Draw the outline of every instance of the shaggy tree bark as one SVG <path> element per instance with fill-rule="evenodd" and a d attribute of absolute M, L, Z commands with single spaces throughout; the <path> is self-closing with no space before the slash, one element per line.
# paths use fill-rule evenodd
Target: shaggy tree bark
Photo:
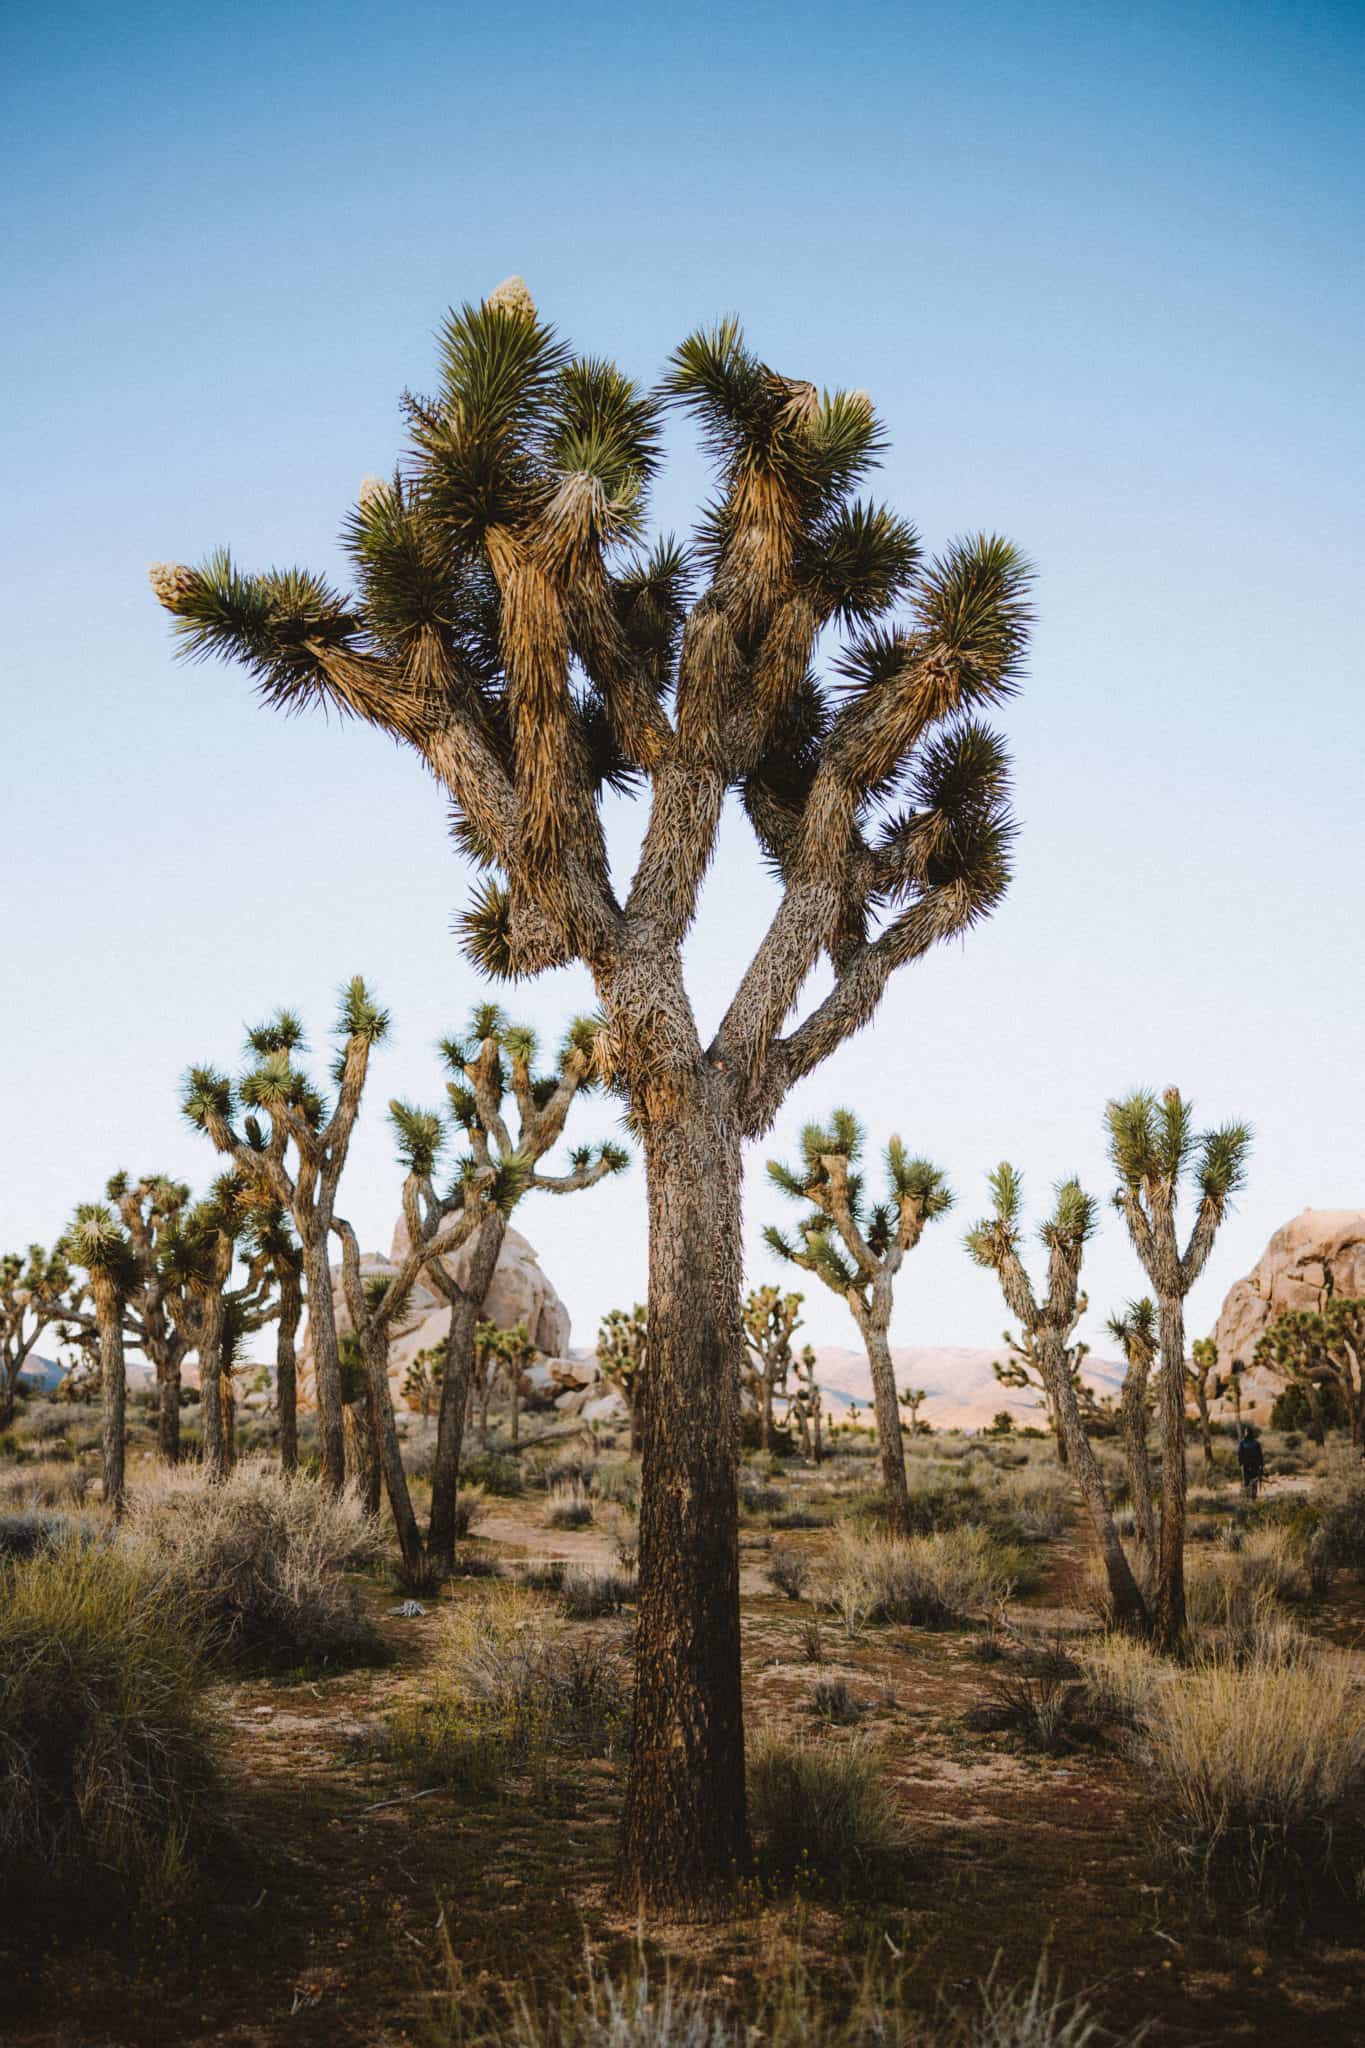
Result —
<path fill-rule="evenodd" d="M 738 1454 L 740 1357 L 740 1135 L 719 1091 L 707 1091 L 667 1129 L 646 1139 L 650 1228 L 648 1351 L 651 1390 L 645 1407 L 639 1545 L 640 1575 L 633 1747 L 622 1842 L 622 1874 L 645 1901 L 703 1910 L 750 1868 L 745 1812 L 738 1609 L 738 1517 L 734 1472 Z"/>
<path fill-rule="evenodd" d="M 459 1476 L 466 1413 L 469 1402 L 476 1330 L 508 1227 L 505 1217 L 496 1211 L 482 1222 L 472 1255 L 467 1285 L 461 1288 L 440 1266 L 432 1268 L 432 1282 L 451 1304 L 451 1320 L 446 1344 L 432 1476 L 432 1497 L 427 1544 L 428 1561 L 437 1574 L 448 1575 L 454 1570 Z"/>
<path fill-rule="evenodd" d="M 1136 1537 L 1149 1583 L 1155 1574 L 1157 1547 L 1153 1510 L 1153 1483 L 1148 1447 L 1148 1380 L 1157 1349 L 1155 1309 L 1149 1298 L 1130 1304 L 1124 1316 L 1111 1318 L 1107 1327 L 1125 1351 L 1126 1369 L 1121 1391 L 1120 1424 L 1133 1500 Z"/>

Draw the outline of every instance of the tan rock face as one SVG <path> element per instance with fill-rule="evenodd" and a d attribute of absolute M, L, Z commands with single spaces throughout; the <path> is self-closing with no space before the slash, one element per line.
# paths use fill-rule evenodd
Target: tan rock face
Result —
<path fill-rule="evenodd" d="M 1258 1411 L 1263 1402 L 1273 1402 L 1282 1384 L 1268 1374 L 1249 1372 L 1257 1338 L 1278 1315 L 1290 1310 L 1316 1310 L 1322 1306 L 1329 1287 L 1338 1295 L 1365 1295 L 1365 1210 L 1305 1210 L 1274 1233 L 1252 1273 L 1234 1284 L 1225 1297 L 1213 1335 L 1218 1346 L 1220 1371 L 1241 1364 L 1249 1373 L 1243 1383 L 1244 1408 L 1249 1394 Z"/>
<path fill-rule="evenodd" d="M 485 1317 L 505 1329 L 524 1322 L 534 1345 L 552 1361 L 558 1361 L 569 1350 L 570 1320 L 567 1308 L 540 1267 L 532 1244 L 518 1232 L 508 1229 L 484 1307 Z M 432 1290 L 420 1284 L 413 1291 L 408 1315 L 390 1346 L 389 1377 L 396 1408 L 406 1405 L 400 1391 L 408 1368 L 421 1351 L 443 1343 L 449 1330 L 450 1309 Z M 375 1253 L 362 1256 L 362 1276 L 392 1272 L 406 1258 L 410 1240 L 401 1217 L 395 1230 L 389 1259 Z M 310 1328 L 305 1325 L 299 1356 L 299 1397 L 302 1407 L 315 1405 Z M 344 1334 L 353 1329 L 338 1266 L 333 1269 L 333 1296 L 338 1332 Z M 465 1283 L 472 1257 L 472 1243 L 442 1262 L 456 1282 Z"/>

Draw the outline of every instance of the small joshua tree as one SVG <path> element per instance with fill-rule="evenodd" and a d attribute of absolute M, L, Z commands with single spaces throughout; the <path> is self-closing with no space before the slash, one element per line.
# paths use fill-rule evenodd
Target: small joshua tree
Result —
<path fill-rule="evenodd" d="M 1319 1311 L 1289 1311 L 1280 1315 L 1259 1338 L 1252 1363 L 1303 1390 L 1309 1406 L 1311 1439 L 1319 1443 L 1324 1440 L 1323 1387 L 1336 1390 L 1349 1425 L 1352 1444 L 1365 1445 L 1365 1298 L 1330 1295 Z"/>
<path fill-rule="evenodd" d="M 144 1176 L 134 1183 L 127 1174 L 114 1175 L 106 1190 L 125 1228 L 137 1264 L 138 1282 L 125 1307 L 128 1330 L 154 1371 L 158 1397 L 158 1450 L 163 1461 L 173 1465 L 179 1457 L 181 1367 L 191 1345 L 183 1314 L 183 1302 L 174 1260 L 168 1260 L 164 1253 L 190 1200 L 190 1188 L 159 1175 Z"/>
<path fill-rule="evenodd" d="M 751 1291 L 743 1305 L 743 1323 L 747 1349 L 746 1382 L 758 1408 L 760 1445 L 764 1452 L 772 1449 L 775 1396 L 785 1395 L 793 1362 L 791 1338 L 800 1321 L 804 1297 L 798 1293 L 783 1294 L 779 1288 L 768 1286 Z"/>
<path fill-rule="evenodd" d="M 1020 1258 L 1022 1177 L 1004 1161 L 989 1178 L 994 1212 L 976 1224 L 966 1238 L 967 1250 L 978 1264 L 996 1273 L 1008 1306 L 1019 1319 L 1026 1336 L 1032 1336 L 1045 1385 L 1063 1421 L 1069 1452 L 1069 1465 L 1082 1494 L 1106 1574 L 1116 1624 L 1129 1630 L 1146 1627 L 1146 1606 L 1122 1547 L 1066 1363 L 1067 1342 L 1076 1322 L 1080 1272 L 1084 1248 L 1096 1225 L 1096 1205 L 1073 1178 L 1058 1185 L 1054 1211 L 1038 1232 L 1047 1252 L 1047 1293 L 1038 1296 Z"/>
<path fill-rule="evenodd" d="M 416 1408 L 424 1422 L 430 1421 L 438 1398 L 444 1373 L 444 1346 L 432 1346 L 421 1350 L 406 1368 L 400 1390 L 405 1401 Z"/>
<path fill-rule="evenodd" d="M 629 1449 L 631 1455 L 638 1455 L 641 1445 L 647 1357 L 647 1312 L 643 1305 L 637 1303 L 631 1310 L 610 1310 L 600 1322 L 595 1353 L 603 1376 L 622 1396 L 629 1418 Z"/>
<path fill-rule="evenodd" d="M 140 1280 L 137 1258 L 131 1241 L 112 1208 L 104 1204 L 84 1204 L 77 1209 L 60 1248 L 70 1262 L 86 1271 L 93 1301 L 99 1351 L 102 1409 L 103 1497 L 116 1517 L 122 1515 L 125 1499 L 125 1440 L 126 1372 L 124 1346 L 124 1323 L 127 1301 Z"/>
<path fill-rule="evenodd" d="M 898 1136 L 890 1139 L 885 1156 L 887 1196 L 869 1208 L 861 1176 L 854 1171 L 864 1143 L 863 1129 L 849 1111 L 836 1110 L 826 1130 L 811 1124 L 801 1133 L 802 1165 L 798 1171 L 770 1161 L 768 1175 L 784 1192 L 812 1204 L 812 1212 L 800 1220 L 794 1240 L 770 1226 L 764 1238 L 777 1255 L 813 1273 L 848 1303 L 863 1338 L 871 1371 L 888 1527 L 896 1534 L 910 1533 L 910 1508 L 894 1370 L 888 1336 L 895 1281 L 906 1253 L 918 1245 L 925 1225 L 951 1207 L 953 1196 L 941 1171 L 923 1159 L 909 1159 Z"/>
<path fill-rule="evenodd" d="M 501 1350 L 502 1378 L 508 1392 L 510 1441 L 514 1447 L 519 1443 L 519 1425 L 522 1399 L 531 1386 L 526 1373 L 539 1354 L 529 1335 L 526 1325 L 522 1322 L 503 1330 Z"/>
<path fill-rule="evenodd" d="M 485 1318 L 476 1324 L 474 1341 L 470 1390 L 471 1403 L 477 1407 L 480 1449 L 487 1450 L 489 1445 L 489 1421 L 492 1398 L 502 1372 L 503 1360 L 503 1332 L 500 1326 Z"/>
<path fill-rule="evenodd" d="M 788 1426 L 794 1423 L 801 1437 L 804 1454 L 816 1465 L 823 1460 L 823 1438 L 822 1434 L 823 1400 L 822 1393 L 816 1378 L 817 1356 L 813 1346 L 805 1345 L 793 1361 L 792 1369 L 797 1385 L 788 1398 Z"/>
<path fill-rule="evenodd" d="M 1234 1124 L 1201 1133 L 1195 1132 L 1192 1106 L 1172 1087 L 1159 1098 L 1143 1090 L 1107 1106 L 1110 1157 L 1119 1180 L 1115 1198 L 1156 1299 L 1161 1365 L 1162 1507 L 1154 1628 L 1159 1647 L 1173 1651 L 1185 1633 L 1184 1538 L 1186 1511 L 1185 1419 L 1187 1393 L 1183 1302 L 1205 1267 L 1232 1194 L 1242 1185 L 1251 1137 L 1246 1125 Z M 1192 1181 L 1198 1202 L 1183 1252 L 1178 1238 L 1177 1205 L 1185 1182 Z"/>
<path fill-rule="evenodd" d="M 297 1389 L 297 1334 L 303 1311 L 303 1254 L 283 1206 L 274 1200 L 249 1211 L 248 1230 L 253 1264 L 272 1281 L 276 1295 L 274 1318 L 276 1326 L 275 1397 L 279 1431 L 280 1466 L 285 1475 L 296 1471 L 298 1460 Z"/>
<path fill-rule="evenodd" d="M 392 1340 L 409 1326 L 413 1289 L 439 1259 L 459 1249 L 482 1225 L 495 1208 L 505 1216 L 525 1190 L 528 1174 L 518 1158 L 476 1169 L 458 1179 L 445 1202 L 436 1202 L 431 1182 L 446 1135 L 439 1118 L 395 1101 L 390 1110 L 401 1159 L 408 1169 L 403 1194 L 404 1215 L 409 1219 L 409 1246 L 398 1271 L 362 1278 L 359 1245 L 350 1222 L 336 1218 L 332 1226 L 342 1243 L 342 1277 L 359 1363 L 366 1376 L 366 1412 L 373 1435 L 374 1486 L 383 1475 L 407 1576 L 412 1583 L 430 1576 L 403 1465 L 387 1368 Z"/>
<path fill-rule="evenodd" d="M 70 1265 L 60 1246 L 50 1251 L 35 1242 L 24 1255 L 11 1254 L 0 1257 L 0 1429 L 7 1428 L 13 1418 L 20 1376 L 47 1327 L 69 1325 L 81 1293 L 71 1273 Z"/>
<path fill-rule="evenodd" d="M 591 1018 L 571 1021 L 551 1072 L 536 1071 L 538 1044 L 530 1029 L 511 1024 L 494 1004 L 475 1009 L 465 1038 L 443 1039 L 439 1051 L 450 1076 L 447 1087 L 450 1121 L 468 1146 L 447 1193 L 437 1193 L 433 1173 L 446 1136 L 438 1115 L 396 1101 L 389 1108 L 410 1166 L 403 1192 L 403 1216 L 412 1248 L 432 1238 L 464 1205 L 466 1189 L 476 1181 L 496 1187 L 496 1195 L 486 1201 L 462 1282 L 438 1255 L 424 1265 L 427 1283 L 451 1305 L 451 1316 L 440 1395 L 427 1555 L 431 1571 L 453 1570 L 460 1454 L 474 1366 L 475 1333 L 513 1209 L 523 1196 L 536 1191 L 561 1195 L 580 1191 L 626 1169 L 630 1155 L 612 1141 L 572 1148 L 567 1174 L 543 1170 L 542 1162 L 560 1141 L 576 1097 L 597 1085 L 594 1058 L 598 1027 Z M 415 1170 L 413 1158 L 426 1159 L 426 1170 Z"/>
<path fill-rule="evenodd" d="M 330 1107 L 294 1060 L 304 1044 L 303 1027 L 293 1013 L 285 1010 L 247 1034 L 248 1067 L 236 1084 L 215 1068 L 191 1068 L 182 1096 L 185 1114 L 233 1164 L 252 1200 L 277 1204 L 291 1216 L 300 1239 L 307 1289 L 321 1445 L 321 1477 L 324 1488 L 339 1493 L 345 1478 L 345 1442 L 329 1252 L 338 1189 L 365 1086 L 372 1050 L 388 1033 L 389 1016 L 375 1004 L 363 980 L 356 976 L 343 990 L 336 1030 L 338 1048 L 332 1071 L 336 1094 Z M 246 1114 L 240 1131 L 233 1119 L 239 1106 Z"/>
<path fill-rule="evenodd" d="M 266 1321 L 270 1277 L 260 1262 L 250 1267 L 244 1284 L 233 1290 L 230 1283 L 248 1225 L 249 1207 L 242 1178 L 231 1171 L 218 1177 L 205 1199 L 174 1215 L 163 1233 L 159 1257 L 182 1342 L 198 1353 L 203 1466 L 210 1481 L 223 1481 L 235 1461 L 233 1367 L 244 1337 Z"/>
<path fill-rule="evenodd" d="M 900 1405 L 907 1411 L 909 1418 L 909 1434 L 913 1438 L 928 1428 L 928 1424 L 920 1425 L 919 1412 L 923 1403 L 928 1397 L 928 1390 L 924 1388 L 906 1387 L 899 1391 L 898 1398 Z"/>
<path fill-rule="evenodd" d="M 1157 1555 L 1156 1535 L 1153 1517 L 1153 1483 L 1148 1449 L 1149 1379 L 1158 1348 L 1155 1306 L 1149 1297 L 1129 1303 L 1122 1314 L 1110 1317 L 1106 1328 L 1123 1349 L 1126 1365 L 1120 1400 L 1120 1424 L 1134 1507 L 1135 1532 L 1149 1584 L 1154 1575 Z"/>
<path fill-rule="evenodd" d="M 1011 1389 L 1034 1389 L 1039 1392 L 1054 1439 L 1059 1466 L 1066 1469 L 1069 1456 L 1065 1430 L 1039 1363 L 1035 1338 L 1025 1331 L 1019 1340 L 1008 1328 L 1003 1334 L 1010 1356 L 1004 1361 L 992 1361 L 992 1371 L 998 1382 Z M 1067 1342 L 1064 1353 L 1064 1366 L 1084 1417 L 1090 1405 L 1089 1391 L 1082 1377 L 1082 1364 L 1090 1348 L 1084 1341 Z M 1088 1297 L 1081 1292 L 1076 1305 L 1076 1323 L 1086 1313 Z M 1074 1336 L 1074 1330 L 1068 1333 L 1069 1340 Z"/>
<path fill-rule="evenodd" d="M 151 578 L 189 653 L 236 659 L 281 710 L 318 702 L 366 719 L 414 751 L 454 803 L 462 846 L 489 871 L 463 923 L 470 952 L 489 973 L 524 977 L 580 958 L 592 974 L 605 1022 L 605 1058 L 643 1146 L 650 1202 L 650 1393 L 646 1405 L 635 1708 L 619 1876 L 626 1895 L 684 1912 L 705 1908 L 747 1870 L 738 1590 L 737 1465 L 742 1143 L 767 1131 L 787 1092 L 871 1019 L 891 974 L 988 915 L 1008 886 L 1007 757 L 979 715 L 1014 689 L 1029 637 L 1028 568 L 1011 544 L 981 535 L 954 543 L 931 563 L 905 520 L 854 493 L 885 442 L 867 394 L 823 391 L 762 361 L 733 320 L 685 339 L 653 393 L 598 356 L 575 355 L 541 319 L 520 279 L 445 321 L 435 396 L 408 400 L 409 458 L 393 484 L 366 489 L 346 528 L 356 587 L 345 594 L 299 568 L 245 575 L 224 552 L 195 568 L 161 563 Z M 782 901 L 710 1044 L 703 1040 L 686 986 L 682 955 L 732 790 L 782 882 Z M 718 474 L 693 558 L 672 540 L 641 547 L 666 404 L 696 418 Z M 608 858 L 602 806 L 611 791 L 646 791 L 650 814 L 633 880 L 618 893 Z M 792 1015 L 824 959 L 833 981 L 804 1017 Z M 816 649 L 837 628 L 846 640 L 825 674 Z"/>
<path fill-rule="evenodd" d="M 1185 1367 L 1186 1390 L 1196 1407 L 1205 1464 L 1211 1466 L 1215 1463 L 1210 1414 L 1210 1391 L 1217 1388 L 1218 1349 L 1215 1340 L 1206 1338 L 1194 1341 L 1190 1362 Z"/>

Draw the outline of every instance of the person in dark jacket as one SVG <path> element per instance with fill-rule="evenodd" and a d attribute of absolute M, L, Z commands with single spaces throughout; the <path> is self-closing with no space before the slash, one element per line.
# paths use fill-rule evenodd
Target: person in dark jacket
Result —
<path fill-rule="evenodd" d="M 1265 1461 L 1260 1439 L 1245 1427 L 1237 1446 L 1237 1455 L 1245 1496 L 1255 1501 L 1265 1472 Z"/>

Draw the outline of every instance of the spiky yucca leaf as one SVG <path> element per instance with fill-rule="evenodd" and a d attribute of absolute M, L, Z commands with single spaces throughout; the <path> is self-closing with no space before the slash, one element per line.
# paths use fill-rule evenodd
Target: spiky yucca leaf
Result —
<path fill-rule="evenodd" d="M 796 573 L 815 598 L 820 616 L 850 627 L 867 624 L 885 611 L 912 582 L 923 551 L 915 527 L 886 508 L 866 500 L 839 507 L 796 551 Z"/>
<path fill-rule="evenodd" d="M 106 1277 L 115 1287 L 126 1287 L 136 1279 L 137 1263 L 131 1241 L 113 1211 L 102 1202 L 78 1205 L 61 1243 L 66 1257 L 91 1274 Z"/>
<path fill-rule="evenodd" d="M 529 1067 L 535 1060 L 538 1048 L 537 1035 L 533 1029 L 524 1025 L 508 1025 L 501 1033 L 501 1044 L 509 1059 Z"/>
<path fill-rule="evenodd" d="M 517 971 L 510 936 L 510 899 L 508 889 L 499 881 L 489 878 L 477 887 L 470 905 L 454 921 L 466 956 L 479 971 L 495 981 L 515 979 Z"/>
<path fill-rule="evenodd" d="M 357 974 L 342 988 L 336 1030 L 339 1036 L 372 1046 L 382 1041 L 388 1033 L 391 1021 L 389 1013 L 375 1002 L 363 978 Z"/>
<path fill-rule="evenodd" d="M 988 1181 L 997 1218 L 1010 1228 L 1016 1224 L 1022 1207 L 1023 1191 L 1023 1176 L 1007 1161 L 1002 1161 L 988 1177 Z"/>
<path fill-rule="evenodd" d="M 955 1196 L 942 1169 L 922 1157 L 909 1157 L 899 1136 L 893 1136 L 887 1146 L 887 1171 L 891 1187 L 897 1199 L 915 1201 L 926 1218 L 931 1219 L 944 1213 L 953 1206 Z"/>
<path fill-rule="evenodd" d="M 389 1103 L 389 1117 L 395 1133 L 399 1158 L 411 1173 L 426 1177 L 431 1175 L 446 1141 L 446 1135 L 438 1113 L 416 1108 L 396 1098 Z"/>
<path fill-rule="evenodd" d="M 246 1037 L 246 1048 L 249 1053 L 259 1057 L 279 1052 L 292 1052 L 307 1044 L 302 1023 L 296 1012 L 280 1007 L 269 1020 L 248 1030 Z"/>
<path fill-rule="evenodd" d="M 1232 1123 L 1204 1133 L 1200 1138 L 1195 1177 L 1202 1194 L 1217 1202 L 1224 1202 L 1245 1184 L 1248 1157 L 1252 1140 L 1252 1130 L 1245 1123 Z"/>
<path fill-rule="evenodd" d="M 1015 546 L 1001 537 L 980 534 L 955 541 L 918 579 L 911 605 L 920 629 L 933 647 L 951 660 L 958 675 L 962 703 L 996 701 L 1016 688 L 1033 615 L 1027 595 L 1034 576 L 1031 566 Z"/>
<path fill-rule="evenodd" d="M 233 1106 L 233 1087 L 227 1076 L 217 1069 L 197 1065 L 189 1070 L 182 1088 L 182 1112 L 196 1128 L 205 1129 L 211 1120 L 230 1118 Z"/>
<path fill-rule="evenodd" d="M 1052 1215 L 1041 1228 L 1040 1235 L 1046 1245 L 1058 1240 L 1071 1244 L 1086 1241 L 1096 1228 L 1098 1209 L 1096 1201 L 1082 1189 L 1077 1179 L 1073 1177 L 1057 1185 L 1055 1207 Z"/>

